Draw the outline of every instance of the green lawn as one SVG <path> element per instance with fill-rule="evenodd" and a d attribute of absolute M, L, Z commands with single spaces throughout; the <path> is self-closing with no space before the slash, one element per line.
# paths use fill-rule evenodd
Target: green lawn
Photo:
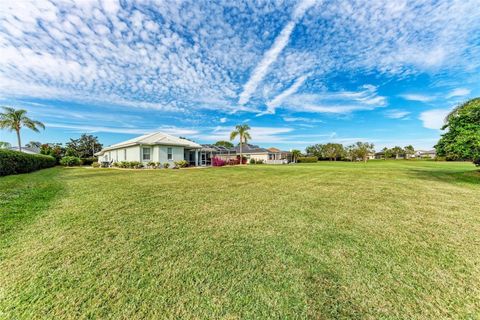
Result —
<path fill-rule="evenodd" d="M 374 161 L 367 163 L 326 163 L 280 166 L 263 165 L 224 168 L 170 170 L 127 170 L 74 168 L 52 168 L 29 174 L 0 178 L 0 319 L 63 318 L 107 318 L 262 319 L 336 319 L 340 318 L 377 319 L 429 319 L 452 318 L 476 319 L 480 316 L 480 174 L 472 164 L 419 161 Z"/>

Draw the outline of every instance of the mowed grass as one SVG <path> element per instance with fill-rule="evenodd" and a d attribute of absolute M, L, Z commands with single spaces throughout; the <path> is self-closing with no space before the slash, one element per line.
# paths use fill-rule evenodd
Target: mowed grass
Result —
<path fill-rule="evenodd" d="M 326 163 L 278 166 L 265 165 L 221 168 L 173 170 L 130 170 L 69 168 L 53 168 L 30 174 L 0 178 L 0 318 L 11 319 L 59 318 L 74 319 L 112 318 L 119 319 L 168 318 L 199 319 L 331 319 L 346 318 L 369 319 L 478 319 L 480 314 L 480 174 L 472 164 L 419 161 L 373 161 L 368 163 Z"/>

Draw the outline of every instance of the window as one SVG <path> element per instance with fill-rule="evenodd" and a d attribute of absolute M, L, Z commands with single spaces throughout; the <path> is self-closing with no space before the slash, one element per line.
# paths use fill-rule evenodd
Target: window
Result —
<path fill-rule="evenodd" d="M 150 161 L 151 159 L 151 155 L 150 153 L 151 149 L 149 148 L 142 148 L 142 160 L 145 161 Z"/>
<path fill-rule="evenodd" d="M 173 158 L 172 148 L 168 147 L 170 148 L 167 148 L 167 160 L 172 160 Z"/>
<path fill-rule="evenodd" d="M 127 151 L 128 150 L 124 149 L 124 159 L 126 162 L 127 158 Z"/>

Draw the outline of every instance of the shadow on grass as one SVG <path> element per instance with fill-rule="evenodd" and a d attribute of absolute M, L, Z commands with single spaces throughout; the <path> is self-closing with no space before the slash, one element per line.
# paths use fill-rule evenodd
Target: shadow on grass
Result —
<path fill-rule="evenodd" d="M 476 169 L 467 171 L 435 170 L 426 170 L 412 169 L 408 171 L 413 174 L 415 178 L 431 181 L 438 181 L 455 184 L 466 184 L 480 186 L 480 170 Z"/>

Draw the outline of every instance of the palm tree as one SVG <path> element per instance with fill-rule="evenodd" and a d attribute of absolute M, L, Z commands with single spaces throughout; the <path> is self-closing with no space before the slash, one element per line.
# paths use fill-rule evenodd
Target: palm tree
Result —
<path fill-rule="evenodd" d="M 238 135 L 240 141 L 239 145 L 240 157 L 240 164 L 242 164 L 243 163 L 242 148 L 243 143 L 246 142 L 251 139 L 251 137 L 248 131 L 248 130 L 252 129 L 247 125 L 249 124 L 245 124 L 241 125 L 236 125 L 235 130 L 232 131 L 230 135 L 230 140 L 234 140 Z"/>
<path fill-rule="evenodd" d="M 19 151 L 21 151 L 21 144 L 20 131 L 22 127 L 28 128 L 36 132 L 40 132 L 38 128 L 46 129 L 43 123 L 31 119 L 26 116 L 27 111 L 22 109 L 16 110 L 13 108 L 7 107 L 3 107 L 4 111 L 3 113 L 0 113 L 0 129 L 7 129 L 11 131 L 16 131 L 17 135 L 18 143 L 19 147 Z"/>
<path fill-rule="evenodd" d="M 295 149 L 291 151 L 292 156 L 292 160 L 295 164 L 297 161 L 298 157 L 302 156 L 301 155 L 301 151 L 296 149 Z"/>

